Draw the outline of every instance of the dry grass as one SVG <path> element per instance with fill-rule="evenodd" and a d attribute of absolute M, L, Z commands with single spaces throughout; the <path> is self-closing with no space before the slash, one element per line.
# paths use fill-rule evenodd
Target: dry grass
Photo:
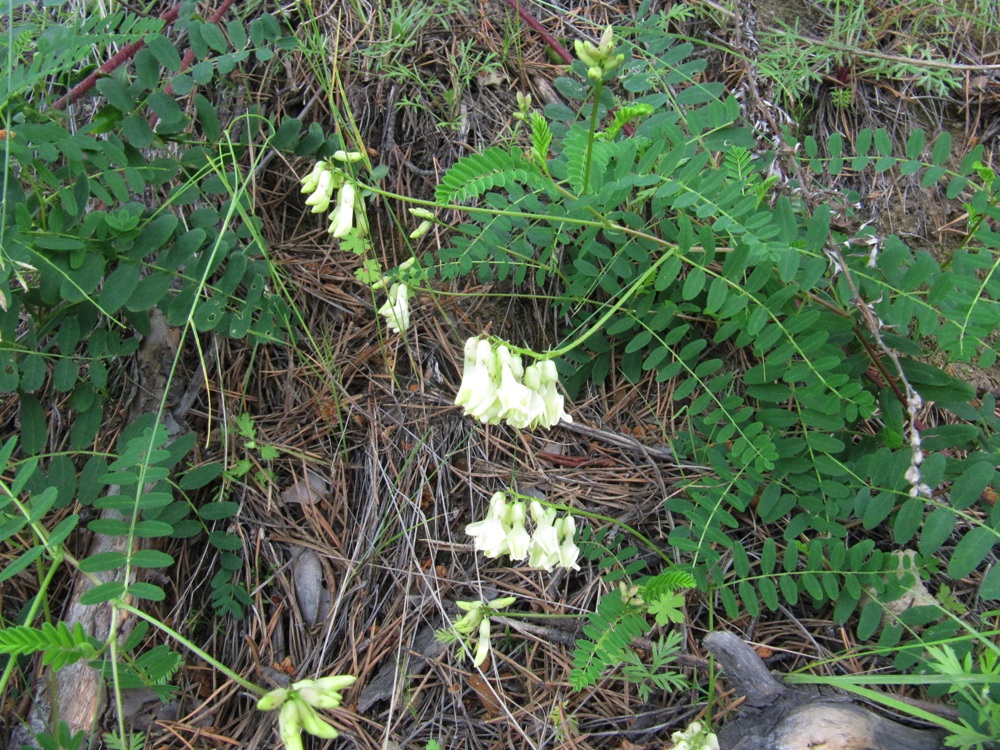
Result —
<path fill-rule="evenodd" d="M 243 577 L 255 602 L 245 621 L 203 635 L 205 647 L 239 672 L 263 683 L 319 674 L 352 673 L 360 680 L 335 720 L 348 738 L 341 746 L 422 748 L 432 738 L 447 748 L 660 748 L 670 731 L 702 714 L 712 679 L 699 644 L 708 627 L 735 629 L 759 645 L 775 667 L 785 671 L 816 661 L 832 662 L 858 650 L 851 634 L 818 614 L 784 608 L 759 620 L 722 621 L 717 603 L 692 595 L 684 628 L 689 675 L 698 689 L 641 703 L 633 687 L 612 677 L 576 694 L 567 683 L 576 631 L 604 589 L 595 569 L 550 575 L 487 561 L 473 554 L 463 526 L 482 516 L 490 493 L 510 487 L 632 525 L 662 547 L 673 522 L 661 503 L 698 479 L 703 468 L 678 465 L 663 448 L 679 425 L 671 401 L 672 384 L 610 382 L 573 404 L 572 412 L 589 430 L 558 428 L 537 436 L 475 425 L 449 406 L 460 377 L 456 359 L 466 336 L 485 330 L 542 346 L 556 341 L 556 325 L 546 310 L 515 302 L 501 286 L 451 288 L 435 302 L 420 297 L 406 341 L 381 338 L 370 291 L 353 277 L 359 260 L 341 252 L 293 196 L 309 163 L 273 163 L 257 180 L 255 199 L 272 253 L 312 336 L 292 348 L 220 343 L 210 392 L 202 405 L 203 428 L 218 437 L 216 415 L 251 412 L 260 442 L 280 449 L 270 482 L 248 482 L 234 490 L 242 508 L 236 528 L 248 552 Z M 427 86 L 378 73 L 380 60 L 364 54 L 378 40 L 375 16 L 361 20 L 341 7 L 319 17 L 320 28 L 339 45 L 336 58 L 361 61 L 352 69 L 341 65 L 333 103 L 305 60 L 286 60 L 258 83 L 272 111 L 314 119 L 330 132 L 349 112 L 353 137 L 389 169 L 391 191 L 428 198 L 442 171 L 459 156 L 483 148 L 505 133 L 516 91 L 528 89 L 542 102 L 552 95 L 547 83 L 560 73 L 531 34 L 519 31 L 514 49 L 500 43 L 517 26 L 506 5 L 488 2 L 424 27 L 403 58 Z M 160 727 L 164 746 L 204 746 L 209 725 L 218 746 L 267 747 L 274 739 L 271 718 L 252 711 L 248 698 L 193 665 L 187 717 Z M 819 97 L 815 135 L 889 125 L 900 135 L 922 120 L 984 106 L 976 101 L 913 104 L 884 85 L 860 83 L 856 109 L 834 111 Z M 490 599 L 501 592 L 518 596 L 517 611 L 545 617 L 500 619 L 503 631 L 482 678 L 458 649 L 444 650 L 431 636 L 455 611 L 454 600 Z M 461 98 L 457 128 L 440 127 L 433 111 L 398 104 L 441 90 L 440 81 L 453 80 L 456 49 L 469 40 L 501 61 L 495 79 L 471 82 Z M 621 18 L 622 6 L 587 3 L 577 8 L 533 8 L 553 35 L 572 38 Z M 197 571 L 210 563 L 202 551 L 183 549 L 178 579 L 188 581 L 172 616 L 179 621 L 211 623 Z M 408 257 L 398 222 L 403 207 L 376 201 L 370 208 L 376 252 L 387 266 Z M 909 186 L 857 174 L 855 186 L 871 198 L 876 214 L 903 195 L 916 199 Z M 761 86 L 738 58 L 714 53 L 710 77 L 727 79 L 733 89 Z M 310 621 L 308 573 L 299 563 L 305 550 L 315 554 L 328 604 Z M 327 482 L 314 503 L 284 503 L 282 492 L 311 473 Z M 751 555 L 762 540 L 748 514 L 738 534 Z M 920 212 L 925 219 L 909 227 L 926 237 L 951 216 Z M 877 671 L 877 659 L 848 657 L 850 671 Z M 757 111 L 758 122 L 782 122 L 782 112 Z M 204 452 L 205 460 L 223 454 L 217 441 Z M 728 353 L 732 367 L 743 367 L 738 351 Z M 243 446 L 231 440 L 231 456 L 244 455 Z M 716 708 L 726 714 L 727 696 L 721 693 Z M 967 140 L 985 132 L 967 124 Z M 713 29 L 709 37 L 726 41 L 725 30 Z"/>
<path fill-rule="evenodd" d="M 717 603 L 691 595 L 683 628 L 693 690 L 641 703 L 634 688 L 613 676 L 578 694 L 567 683 L 580 615 L 592 611 L 605 586 L 593 566 L 551 575 L 492 562 L 474 554 L 463 527 L 482 516 L 490 493 L 509 487 L 634 526 L 663 549 L 673 521 L 661 506 L 706 470 L 679 464 L 664 451 L 671 435 L 684 427 L 671 402 L 672 384 L 615 382 L 582 396 L 570 409 L 584 430 L 561 428 L 532 435 L 474 424 L 450 405 L 458 384 L 462 341 L 484 330 L 542 346 L 555 342 L 558 328 L 549 311 L 515 301 L 501 285 L 482 287 L 466 282 L 436 299 L 418 298 L 406 340 L 382 336 L 370 290 L 354 278 L 360 259 L 340 251 L 297 197 L 298 178 L 312 165 L 277 157 L 255 176 L 254 201 L 275 264 L 308 331 L 293 348 L 209 340 L 208 389 L 190 415 L 199 436 L 197 461 L 254 457 L 221 423 L 244 411 L 252 415 L 259 443 L 279 449 L 265 482 L 249 476 L 232 491 L 242 510 L 231 529 L 243 539 L 246 558 L 240 576 L 255 602 L 243 622 L 215 621 L 207 597 L 214 553 L 205 545 L 175 544 L 174 604 L 156 613 L 239 673 L 263 685 L 320 674 L 351 673 L 360 678 L 335 720 L 346 736 L 336 747 L 417 749 L 436 738 L 446 749 L 653 748 L 703 711 L 712 677 L 701 657 L 700 639 L 709 627 L 733 629 L 771 651 L 774 667 L 783 670 L 850 654 L 858 648 L 850 633 L 816 613 L 785 609 L 757 620 L 723 621 Z M 541 42 L 519 29 L 513 45 L 503 43 L 520 25 L 500 0 L 487 0 L 425 26 L 401 59 L 426 85 L 380 73 L 378 59 L 364 53 L 380 40 L 377 13 L 359 19 L 349 3 L 333 4 L 316 19 L 333 50 L 339 78 L 331 96 L 306 58 L 285 54 L 244 81 L 268 113 L 303 117 L 330 132 L 350 121 L 344 136 L 390 168 L 388 186 L 393 192 L 427 199 L 444 169 L 461 155 L 484 148 L 506 132 L 517 91 L 529 90 L 543 102 L 561 68 L 547 61 Z M 181 677 L 180 715 L 151 729 L 157 747 L 273 747 L 273 717 L 254 711 L 252 699 L 203 665 L 189 663 Z M 860 82 L 854 110 L 832 110 L 821 94 L 816 109 L 815 135 L 887 126 L 903 134 L 915 123 L 946 119 L 966 141 L 996 139 L 997 88 L 977 88 L 970 78 L 966 101 L 914 103 L 887 85 Z M 457 649 L 442 650 L 430 635 L 455 613 L 455 600 L 488 599 L 501 592 L 519 596 L 515 610 L 540 617 L 506 618 L 484 680 Z M 850 177 L 881 219 L 929 241 L 954 214 L 941 198 L 871 174 Z M 629 3 L 580 3 L 573 7 L 531 8 L 554 36 L 572 38 L 628 16 Z M 454 80 L 456 51 L 466 42 L 498 56 L 497 78 L 471 81 L 455 107 L 457 127 L 440 127 L 445 105 L 432 98 Z M 369 210 L 377 254 L 388 267 L 407 257 L 400 206 L 374 201 Z M 736 56 L 712 53 L 711 75 L 737 88 L 759 85 Z M 323 488 L 304 503 L 288 503 L 282 493 L 311 474 L 322 477 Z M 917 210 L 919 222 L 884 211 L 902 196 L 916 206 L 942 205 L 941 211 Z M 702 20 L 681 31 L 736 45 L 731 29 L 708 28 Z M 751 555 L 762 540 L 749 513 L 737 533 Z M 848 670 L 876 671 L 880 664 L 859 658 Z M 779 122 L 781 113 L 758 111 L 755 120 Z M 31 592 L 4 590 L 3 596 L 24 601 Z M 425 97 L 429 110 L 398 105 Z M 743 367 L 739 353 L 728 352 L 731 368 Z M 329 604 L 315 610 L 318 585 Z M 955 59 L 969 59 L 969 48 L 956 46 Z M 319 574 L 304 566 L 303 559 L 319 560 Z M 192 352 L 188 377 L 200 380 Z M 725 712 L 729 696 L 722 693 L 716 709 Z M 418 252 L 441 240 L 432 234 Z"/>

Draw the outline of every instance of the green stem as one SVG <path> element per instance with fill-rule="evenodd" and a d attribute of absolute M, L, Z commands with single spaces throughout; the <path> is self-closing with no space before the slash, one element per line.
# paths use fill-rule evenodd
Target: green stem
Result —
<path fill-rule="evenodd" d="M 600 98 L 603 82 L 599 78 L 594 88 L 594 99 L 590 121 L 587 148 L 585 160 L 585 170 L 582 190 L 583 194 L 589 193 L 589 184 L 592 161 L 592 153 L 597 125 Z"/>
<path fill-rule="evenodd" d="M 660 258 L 624 291 L 622 295 L 593 325 L 577 338 L 558 348 L 541 355 L 526 349 L 524 353 L 539 359 L 557 358 L 562 356 L 583 344 L 588 339 L 603 328 L 606 322 L 617 312 L 645 285 L 647 281 L 667 259 L 674 256 L 669 252 L 663 254 Z"/>
<path fill-rule="evenodd" d="M 213 667 L 250 692 L 260 695 L 266 694 L 266 690 L 242 677 L 230 669 L 196 645 L 187 638 L 171 628 L 166 624 L 138 608 L 124 602 L 115 602 L 115 608 L 131 613 L 165 633 Z"/>

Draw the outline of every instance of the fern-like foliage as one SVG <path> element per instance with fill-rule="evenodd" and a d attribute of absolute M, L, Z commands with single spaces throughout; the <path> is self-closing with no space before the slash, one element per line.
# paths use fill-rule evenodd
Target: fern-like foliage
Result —
<path fill-rule="evenodd" d="M 512 184 L 530 185 L 538 174 L 535 166 L 531 162 L 524 159 L 520 150 L 515 148 L 509 152 L 499 147 L 492 147 L 479 154 L 474 154 L 464 157 L 458 161 L 447 171 L 435 193 L 436 200 L 441 203 L 454 203 L 477 198 L 490 190 Z"/>
<path fill-rule="evenodd" d="M 575 691 L 593 685 L 605 669 L 618 666 L 626 659 L 634 638 L 644 635 L 649 627 L 642 608 L 626 601 L 621 592 L 616 589 L 602 596 L 596 611 L 588 616 L 588 623 L 582 629 L 587 638 L 578 640 L 574 653 L 570 682 Z"/>
<path fill-rule="evenodd" d="M 0 630 L 0 653 L 16 656 L 21 656 L 41 652 L 43 663 L 57 670 L 82 659 L 92 659 L 99 653 L 94 641 L 85 632 L 81 624 L 77 622 L 72 629 L 65 623 L 60 621 L 54 625 L 50 623 L 44 623 L 42 627 L 37 629 L 29 626 L 17 626 Z"/>
<path fill-rule="evenodd" d="M 547 120 L 539 112 L 533 112 L 530 121 L 532 144 L 532 155 L 536 162 L 544 169 L 546 169 L 546 163 L 553 136 Z"/>
<path fill-rule="evenodd" d="M 753 173 L 751 165 L 752 156 L 750 151 L 744 147 L 734 146 L 725 153 L 725 165 L 730 179 L 737 180 L 742 183 L 747 181 Z"/>
<path fill-rule="evenodd" d="M 682 589 L 694 588 L 696 584 L 695 578 L 689 573 L 682 570 L 672 569 L 663 572 L 645 581 L 643 585 L 644 600 L 651 602 Z"/>
<path fill-rule="evenodd" d="M 646 103 L 633 103 L 622 106 L 613 113 L 613 120 L 608 126 L 605 132 L 605 137 L 612 141 L 626 125 L 635 120 L 641 117 L 647 117 L 653 114 L 655 110 L 652 106 Z"/>
<path fill-rule="evenodd" d="M 635 651 L 628 651 L 622 667 L 622 675 L 636 687 L 641 701 L 645 703 L 649 701 L 654 690 L 666 691 L 671 690 L 679 692 L 688 688 L 689 684 L 685 675 L 669 668 L 674 662 L 683 645 L 681 633 L 676 630 L 672 630 L 653 643 L 649 658 L 649 664 L 645 663 Z"/>

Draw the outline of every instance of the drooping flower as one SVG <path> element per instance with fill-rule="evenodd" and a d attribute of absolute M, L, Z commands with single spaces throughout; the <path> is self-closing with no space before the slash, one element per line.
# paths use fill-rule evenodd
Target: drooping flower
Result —
<path fill-rule="evenodd" d="M 369 223 L 366 210 L 363 192 L 356 189 L 353 201 L 355 225 L 356 225 L 356 233 L 358 237 L 367 237 L 369 233 Z"/>
<path fill-rule="evenodd" d="M 576 527 L 574 518 L 570 515 L 566 515 L 557 522 L 560 540 L 559 553 L 559 567 L 568 568 L 579 571 L 580 567 L 577 561 L 580 553 L 580 549 L 575 543 L 574 539 Z"/>
<path fill-rule="evenodd" d="M 555 509 L 545 508 L 537 501 L 532 501 L 530 505 L 530 512 L 535 522 L 535 526 L 529 547 L 529 566 L 550 572 L 560 562 L 559 547 L 559 530 L 555 525 L 556 513 Z"/>
<path fill-rule="evenodd" d="M 510 560 L 522 561 L 528 557 L 528 550 L 530 543 L 530 536 L 525 527 L 526 514 L 524 501 L 516 501 L 509 505 L 504 522 L 504 527 Z"/>
<path fill-rule="evenodd" d="M 710 731 L 699 722 L 694 721 L 685 730 L 673 733 L 671 738 L 674 743 L 674 750 L 719 750 L 719 744 L 716 735 Z"/>
<path fill-rule="evenodd" d="M 356 190 L 353 184 L 346 181 L 341 187 L 338 193 L 337 205 L 335 209 L 330 215 L 330 226 L 328 231 L 334 237 L 340 239 L 345 238 L 352 228 L 355 210 L 355 198 Z"/>
<path fill-rule="evenodd" d="M 287 750 L 301 750 L 303 746 L 301 730 L 323 739 L 332 739 L 339 736 L 338 731 L 318 713 L 316 709 L 325 710 L 338 707 L 342 701 L 341 691 L 354 684 L 356 677 L 349 675 L 334 675 L 313 680 L 308 679 L 294 683 L 287 688 L 281 688 L 271 691 L 260 698 L 257 705 L 259 710 L 273 710 L 279 707 L 279 735 Z"/>
<path fill-rule="evenodd" d="M 491 623 L 489 618 L 483 618 L 479 625 L 478 641 L 476 651 L 473 660 L 473 666 L 478 669 L 485 661 L 489 653 L 490 645 L 490 631 Z"/>
<path fill-rule="evenodd" d="M 497 396 L 497 385 L 495 377 L 498 367 L 495 355 L 489 341 L 473 337 L 466 342 L 465 349 L 466 359 L 462 382 L 455 400 L 455 405 L 464 405 L 466 413 L 485 422 L 489 421 L 494 411 L 499 412 L 499 402 Z"/>
<path fill-rule="evenodd" d="M 572 422 L 572 417 L 564 411 L 564 397 L 557 391 L 558 373 L 554 360 L 542 360 L 533 365 L 538 368 L 541 394 L 545 405 L 545 412 L 541 423 L 545 426 L 556 425 L 559 421 Z"/>
<path fill-rule="evenodd" d="M 407 284 L 395 283 L 389 289 L 387 302 L 377 311 L 386 319 L 387 327 L 395 333 L 399 333 L 408 329 L 410 323 L 409 292 Z"/>
<path fill-rule="evenodd" d="M 483 552 L 487 558 L 495 558 L 507 553 L 510 549 L 504 522 L 507 512 L 507 505 L 506 498 L 503 492 L 497 492 L 491 497 L 489 509 L 486 517 L 481 521 L 468 524 L 465 529 L 466 533 L 474 538 L 474 550 Z"/>

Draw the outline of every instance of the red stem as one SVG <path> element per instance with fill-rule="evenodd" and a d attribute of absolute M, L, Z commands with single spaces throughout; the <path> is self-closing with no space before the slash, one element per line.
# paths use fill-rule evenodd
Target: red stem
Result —
<path fill-rule="evenodd" d="M 505 0 L 506 4 L 516 11 L 524 22 L 530 27 L 537 32 L 544 42 L 570 66 L 574 61 L 574 56 L 551 34 L 525 9 L 521 5 L 519 0 Z M 631 124 L 625 124 L 622 129 L 628 137 L 634 136 L 635 129 Z"/>
<path fill-rule="evenodd" d="M 100 67 L 89 75 L 69 92 L 58 100 L 51 106 L 55 109 L 63 109 L 69 104 L 75 101 L 87 93 L 95 86 L 98 79 L 103 76 L 109 74 L 133 57 L 145 46 L 145 40 L 139 40 L 124 47 Z M 174 22 L 178 16 L 181 5 L 176 5 L 160 16 L 166 26 Z"/>
<path fill-rule="evenodd" d="M 506 4 L 517 11 L 523 21 L 530 27 L 537 32 L 544 42 L 549 45 L 552 50 L 561 57 L 566 64 L 572 64 L 574 58 L 564 46 L 542 26 L 540 22 L 536 19 L 525 9 L 521 5 L 519 0 L 505 0 Z"/>
<path fill-rule="evenodd" d="M 212 15 L 209 20 L 210 23 L 217 24 L 233 4 L 234 0 L 225 0 L 222 4 Z M 184 54 L 179 72 L 185 71 L 191 64 L 194 59 L 194 51 L 190 47 Z M 173 90 L 172 85 L 168 84 L 165 90 L 166 94 L 173 95 Z"/>

